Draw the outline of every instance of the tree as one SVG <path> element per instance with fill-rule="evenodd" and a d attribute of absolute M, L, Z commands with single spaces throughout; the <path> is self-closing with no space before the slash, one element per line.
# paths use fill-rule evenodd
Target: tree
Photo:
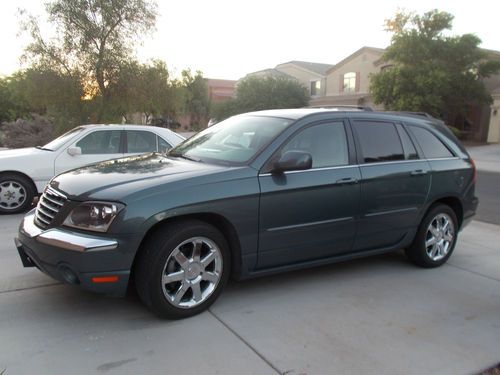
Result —
<path fill-rule="evenodd" d="M 121 67 L 129 60 L 132 53 L 133 42 L 138 36 L 151 30 L 155 24 L 156 16 L 156 4 L 145 0 L 56 0 L 46 4 L 46 10 L 49 15 L 49 21 L 55 25 L 57 33 L 55 38 L 47 40 L 42 36 L 36 19 L 29 16 L 24 26 L 31 34 L 33 41 L 26 49 L 26 58 L 30 60 L 33 66 L 46 70 L 51 69 L 70 77 L 80 76 L 84 78 L 85 87 L 95 87 L 98 95 L 95 99 L 100 101 L 97 121 L 105 120 L 113 84 L 115 84 Z"/>
<path fill-rule="evenodd" d="M 18 73 L 9 77 L 0 78 L 0 123 L 8 121 L 13 121 L 30 113 L 30 106 L 26 100 L 20 87 L 20 82 L 22 79 Z"/>
<path fill-rule="evenodd" d="M 253 76 L 242 79 L 238 82 L 235 99 L 230 100 L 214 106 L 212 115 L 219 120 L 241 113 L 268 109 L 287 108 L 300 108 L 308 105 L 309 101 L 309 96 L 305 87 L 295 80 L 283 77 L 258 77 Z"/>
<path fill-rule="evenodd" d="M 481 81 L 500 69 L 500 63 L 486 61 L 486 55 L 479 47 L 481 40 L 471 33 L 458 36 L 446 36 L 445 31 L 452 28 L 453 15 L 435 9 L 420 16 L 412 13 L 399 12 L 391 19 L 386 21 L 386 30 L 392 33 L 391 45 L 387 48 L 382 59 L 388 64 L 387 68 L 371 77 L 370 91 L 375 102 L 391 110 L 422 111 L 437 117 L 445 116 L 452 125 L 456 116 L 464 116 L 468 104 L 488 104 L 492 99 Z"/>
<path fill-rule="evenodd" d="M 206 121 L 209 114 L 209 106 L 208 89 L 206 81 L 201 72 L 199 71 L 193 76 L 190 70 L 182 70 L 182 79 L 181 84 L 184 94 L 184 112 L 190 116 L 190 126 L 194 128 L 199 128 L 204 120 Z"/>

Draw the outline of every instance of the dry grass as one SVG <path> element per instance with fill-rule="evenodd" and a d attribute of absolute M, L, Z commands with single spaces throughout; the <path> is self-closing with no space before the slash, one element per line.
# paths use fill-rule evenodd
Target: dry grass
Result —
<path fill-rule="evenodd" d="M 500 363 L 480 373 L 479 375 L 500 375 Z"/>

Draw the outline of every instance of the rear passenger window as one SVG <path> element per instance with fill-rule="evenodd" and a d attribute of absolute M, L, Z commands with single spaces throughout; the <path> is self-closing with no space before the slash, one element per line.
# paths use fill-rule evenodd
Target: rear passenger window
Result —
<path fill-rule="evenodd" d="M 127 147 L 128 153 L 136 153 L 157 152 L 157 139 L 155 134 L 147 131 L 143 131 L 127 130 Z"/>
<path fill-rule="evenodd" d="M 425 129 L 418 127 L 414 126 L 410 126 L 409 128 L 416 138 L 426 158 L 430 159 L 435 158 L 445 158 L 454 156 L 446 146 L 433 134 L 429 131 Z"/>
<path fill-rule="evenodd" d="M 360 121 L 356 121 L 354 124 L 354 128 L 359 140 L 364 163 L 370 163 L 391 161 L 404 160 L 405 158 L 400 138 L 394 124 L 382 122 Z"/>

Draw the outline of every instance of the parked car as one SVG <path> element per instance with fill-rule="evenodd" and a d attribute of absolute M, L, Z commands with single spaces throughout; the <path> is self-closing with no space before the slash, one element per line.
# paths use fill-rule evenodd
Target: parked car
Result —
<path fill-rule="evenodd" d="M 0 151 L 0 214 L 24 212 L 32 203 L 34 196 L 42 192 L 45 186 L 52 177 L 64 171 L 97 162 L 120 157 L 148 152 L 166 151 L 183 141 L 184 137 L 166 129 L 149 126 L 133 125 L 87 125 L 77 127 L 62 135 L 44 146 Z"/>
<path fill-rule="evenodd" d="M 264 111 L 236 116 L 210 127 L 169 151 L 168 155 L 152 154 L 96 164 L 64 173 L 54 178 L 43 194 L 37 208 L 26 215 L 21 225 L 16 242 L 24 266 L 36 266 L 54 278 L 92 291 L 120 295 L 125 294 L 131 275 L 142 301 L 161 317 L 182 318 L 202 312 L 216 300 L 230 276 L 241 279 L 325 264 L 404 249 L 410 260 L 422 267 L 437 267 L 446 262 L 455 248 L 458 232 L 473 218 L 478 202 L 474 193 L 476 174 L 474 163 L 464 148 L 446 127 L 432 120 L 415 116 L 362 111 L 339 111 L 314 109 Z"/>

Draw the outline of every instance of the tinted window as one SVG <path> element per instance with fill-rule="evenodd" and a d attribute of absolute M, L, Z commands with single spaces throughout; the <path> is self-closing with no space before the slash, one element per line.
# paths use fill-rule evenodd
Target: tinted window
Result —
<path fill-rule="evenodd" d="M 165 152 L 171 149 L 172 147 L 170 144 L 160 137 L 158 135 L 158 151 L 161 152 Z"/>
<path fill-rule="evenodd" d="M 410 129 L 415 136 L 426 158 L 441 158 L 452 157 L 454 156 L 444 144 L 433 134 L 429 131 L 425 129 L 419 127 L 411 126 Z"/>
<path fill-rule="evenodd" d="M 409 160 L 417 159 L 419 158 L 416 150 L 414 145 L 406 131 L 401 125 L 396 125 L 398 130 L 403 147 L 405 155 L 405 158 Z"/>
<path fill-rule="evenodd" d="M 121 132 L 120 130 L 106 130 L 104 131 L 95 131 L 89 134 L 76 143 L 76 146 L 81 148 L 83 154 L 110 154 L 119 153 Z"/>
<path fill-rule="evenodd" d="M 344 126 L 342 122 L 315 125 L 303 130 L 292 138 L 285 146 L 280 153 L 282 154 L 287 151 L 294 150 L 304 151 L 311 154 L 313 162 L 313 168 L 346 165 L 348 164 L 348 150 L 346 136 Z"/>
<path fill-rule="evenodd" d="M 401 142 L 394 124 L 390 123 L 363 121 L 358 121 L 353 124 L 360 143 L 364 162 L 367 163 L 403 160 L 405 159 Z"/>
<path fill-rule="evenodd" d="M 144 131 L 137 131 L 127 130 L 127 153 L 138 153 L 155 152 L 157 151 L 156 138 L 156 134 L 150 132 Z"/>
<path fill-rule="evenodd" d="M 84 130 L 84 128 L 79 127 L 74 129 L 73 129 L 62 135 L 57 138 L 49 143 L 43 146 L 43 148 L 51 150 L 56 150 L 60 147 L 65 143 L 67 142 L 77 134 Z"/>

